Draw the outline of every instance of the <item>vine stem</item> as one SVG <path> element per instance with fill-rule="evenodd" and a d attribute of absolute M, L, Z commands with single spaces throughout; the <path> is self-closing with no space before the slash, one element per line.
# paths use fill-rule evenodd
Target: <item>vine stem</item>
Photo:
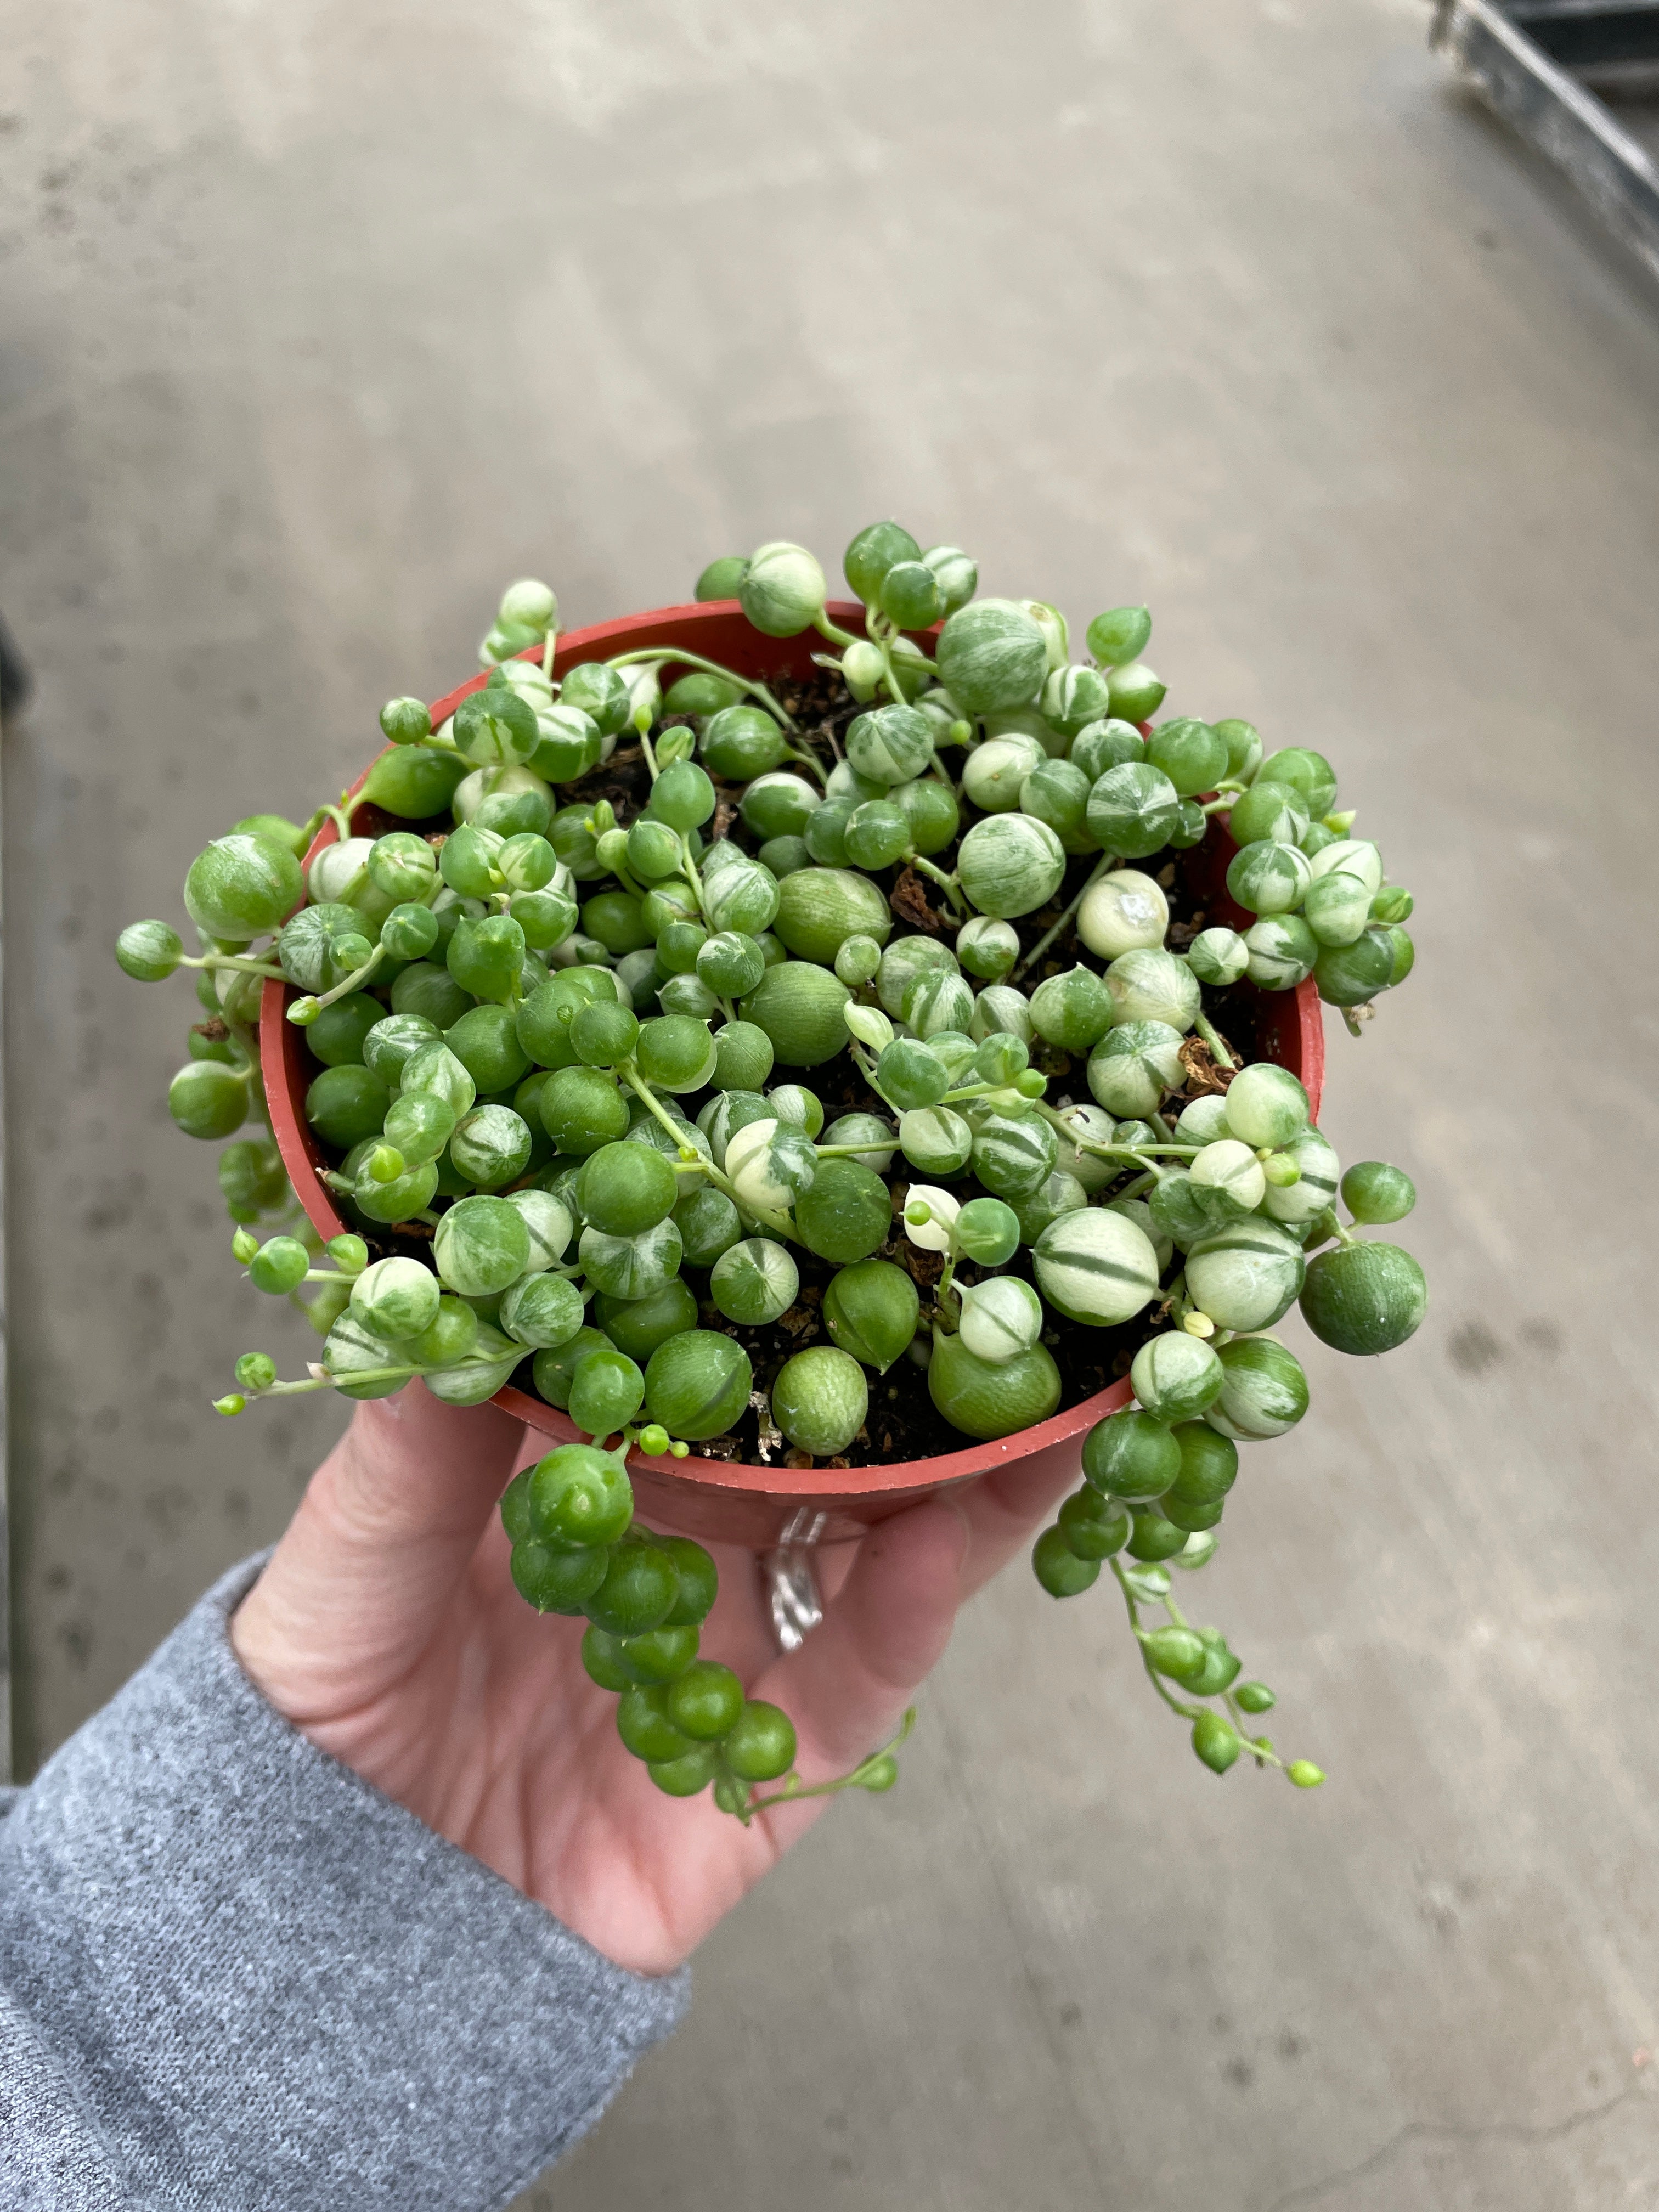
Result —
<path fill-rule="evenodd" d="M 1010 979 L 1017 978 L 1041 957 L 1069 922 L 1091 888 L 1105 874 L 1119 865 L 1118 856 L 1103 854 L 1101 859 L 1056 921 L 1016 966 Z"/>
<path fill-rule="evenodd" d="M 1255 1757 L 1259 1769 L 1271 1763 L 1283 1767 L 1283 1761 L 1249 1735 L 1249 1718 L 1237 1703 L 1233 1691 L 1231 1687 L 1221 1694 L 1230 1718 L 1232 1722 L 1244 1750 Z"/>
<path fill-rule="evenodd" d="M 788 1241 L 799 1242 L 793 1223 L 767 1209 L 759 1208 L 742 1200 L 726 1175 L 686 1142 L 683 1133 L 630 1062 L 618 1071 L 676 1143 L 682 1165 L 702 1173 L 738 1206 L 739 1210 Z"/>
<path fill-rule="evenodd" d="M 440 1370 L 416 1363 L 352 1371 L 336 1376 L 325 1371 L 302 1382 L 276 1382 L 264 1389 L 246 1394 L 250 1400 L 308 1394 L 321 1389 L 337 1389 L 399 1379 L 407 1380 L 430 1373 L 459 1374 L 469 1369 L 479 1370 L 499 1363 L 470 1358 Z"/>
<path fill-rule="evenodd" d="M 1249 1735 L 1243 1715 L 1235 1705 L 1231 1689 L 1221 1693 L 1229 1720 L 1239 1737 L 1241 1750 L 1255 1758 L 1259 1767 L 1270 1764 L 1285 1771 L 1285 1761 L 1268 1746 Z M 1142 1663 L 1155 1690 L 1168 1705 L 1184 1719 L 1194 1723 L 1206 1712 L 1214 1709 L 1207 1705 L 1188 1705 L 1176 1697 L 1152 1663 L 1143 1644 L 1139 1644 Z M 1119 1560 L 1115 1556 L 1108 1561 L 1122 1592 L 1132 1631 L 1139 1641 L 1141 1632 L 1139 1608 Z M 1188 1626 L 1178 1606 L 1166 1593 L 1162 1601 L 1174 1626 L 1185 1628 Z"/>
<path fill-rule="evenodd" d="M 399 1379 L 407 1380 L 430 1370 L 414 1364 L 354 1371 L 348 1376 L 337 1376 L 325 1373 L 301 1382 L 276 1382 L 264 1389 L 249 1395 L 257 1399 L 309 1394 L 322 1389 L 338 1389 L 349 1382 L 352 1386 Z"/>
<path fill-rule="evenodd" d="M 933 880 L 945 890 L 948 898 L 958 918 L 966 915 L 966 908 L 959 891 L 957 878 L 941 870 L 927 858 L 912 850 L 906 857 L 909 865 Z"/>
<path fill-rule="evenodd" d="M 1107 1158 L 1127 1158 L 1145 1170 L 1158 1172 L 1151 1154 L 1167 1154 L 1181 1158 L 1192 1158 L 1201 1147 L 1171 1143 L 1138 1146 L 1121 1146 L 1079 1136 L 1060 1111 L 1042 1100 L 1031 1101 L 1037 1112 L 1067 1139 L 1073 1147 Z"/>
<path fill-rule="evenodd" d="M 654 1094 L 639 1076 L 633 1064 L 624 1063 L 621 1070 L 624 1079 L 667 1133 L 673 1137 L 683 1163 L 689 1166 L 696 1164 L 708 1166 L 694 1147 L 687 1144 L 683 1131 L 678 1128 Z"/>
<path fill-rule="evenodd" d="M 630 894 L 643 901 L 653 886 L 644 884 L 632 874 L 624 860 L 612 865 L 611 872 Z"/>
<path fill-rule="evenodd" d="M 295 1020 L 300 1008 L 309 1004 L 313 1018 L 324 1009 L 356 991 L 380 965 L 388 954 L 388 948 L 381 942 L 373 948 L 368 961 L 327 992 L 307 1000 L 303 998 L 294 1001 L 288 1010 L 288 1018 L 297 1026 L 309 1026 Z"/>
<path fill-rule="evenodd" d="M 810 769 L 822 788 L 827 789 L 827 775 L 821 763 L 811 752 L 799 749 L 791 749 L 784 755 L 787 759 L 805 766 Z M 831 732 L 831 744 L 834 750 L 834 739 Z"/>
<path fill-rule="evenodd" d="M 183 968 L 210 971 L 222 969 L 253 974 L 268 980 L 287 981 L 281 968 L 258 960 L 239 956 L 211 954 L 200 957 L 185 956 L 177 963 Z"/>
<path fill-rule="evenodd" d="M 708 919 L 702 876 L 691 854 L 688 839 L 681 832 L 680 836 L 682 871 L 692 891 L 705 921 Z"/>
<path fill-rule="evenodd" d="M 876 641 L 883 660 L 884 676 L 893 702 L 902 706 L 908 703 L 899 681 L 894 662 L 890 639 L 884 632 L 877 635 Z"/>
<path fill-rule="evenodd" d="M 1208 1048 L 1218 1066 L 1227 1071 L 1237 1071 L 1237 1062 L 1207 1017 L 1200 1011 L 1194 1017 L 1194 1026 Z"/>
<path fill-rule="evenodd" d="M 257 1033 L 232 1014 L 222 1009 L 221 1018 L 245 1054 L 250 1099 L 269 1133 L 274 1133 L 270 1108 L 265 1091 Z"/>
<path fill-rule="evenodd" d="M 898 1731 L 890 1741 L 847 1774 L 816 1785 L 801 1784 L 797 1775 L 791 1773 L 780 1790 L 771 1796 L 754 1802 L 745 1808 L 742 1816 L 745 1825 L 753 1815 L 775 1806 L 834 1794 L 848 1788 L 859 1786 L 879 1760 L 899 1750 L 916 1724 L 916 1707 L 908 1707 Z"/>
<path fill-rule="evenodd" d="M 350 816 L 356 807 L 369 802 L 366 793 L 359 793 L 356 797 L 344 793 L 339 805 L 325 804 L 315 809 L 306 825 L 307 847 L 325 821 L 333 821 L 340 842 L 347 842 L 353 834 Z M 455 750 L 453 741 L 446 740 L 442 742 L 447 750 Z M 436 740 L 428 738 L 428 743 L 435 744 Z"/>
<path fill-rule="evenodd" d="M 797 727 L 793 720 L 764 683 L 747 678 L 686 649 L 678 648 L 665 653 L 659 647 L 636 650 L 614 657 L 608 665 L 617 669 L 653 660 L 685 665 L 731 681 L 763 702 L 791 732 Z"/>
<path fill-rule="evenodd" d="M 1144 1668 L 1157 1693 L 1176 1713 L 1190 1722 L 1196 1721 L 1204 1708 L 1187 1705 L 1176 1697 L 1152 1662 L 1140 1639 L 1142 1633 L 1139 1608 L 1119 1559 L 1114 1555 L 1108 1562 L 1124 1598 L 1132 1633 L 1135 1636 Z"/>
<path fill-rule="evenodd" d="M 874 643 L 882 655 L 885 677 L 894 703 L 908 704 L 897 680 L 892 647 L 903 635 L 891 618 L 877 611 L 866 609 L 866 629 L 868 641 Z M 937 664 L 913 647 L 916 658 L 907 662 L 907 665 L 921 673 L 938 678 Z"/>
<path fill-rule="evenodd" d="M 830 641 L 844 647 L 866 641 L 842 629 L 831 620 L 825 609 L 821 608 L 813 618 L 813 627 Z"/>
<path fill-rule="evenodd" d="M 903 1110 L 896 1105 L 878 1084 L 875 1067 L 869 1057 L 868 1048 L 863 1046 L 860 1041 L 854 1039 L 851 1047 L 852 1055 L 865 1079 L 867 1087 L 894 1115 L 901 1117 Z"/>

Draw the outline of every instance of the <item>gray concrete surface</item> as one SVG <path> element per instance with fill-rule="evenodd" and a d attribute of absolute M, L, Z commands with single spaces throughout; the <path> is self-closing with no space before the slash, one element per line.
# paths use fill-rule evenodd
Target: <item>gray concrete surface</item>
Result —
<path fill-rule="evenodd" d="M 37 707 L 7 743 L 21 1750 L 38 1758 L 116 1685 L 222 1562 L 274 1534 L 334 1419 L 327 1409 L 227 1430 L 205 1408 L 234 1352 L 271 1326 L 232 1279 L 206 1159 L 169 1130 L 161 1097 L 190 1012 L 122 981 L 106 949 L 122 920 L 167 910 L 198 842 L 254 803 L 300 810 L 363 757 L 381 696 L 458 678 L 500 581 L 545 571 L 574 621 L 681 597 L 705 555 L 798 533 L 829 555 L 878 512 L 977 550 L 989 587 L 1048 592 L 1078 614 L 1145 593 L 1177 708 L 1253 716 L 1274 740 L 1323 745 L 1420 907 L 1419 974 L 1361 1045 L 1334 1033 L 1326 1125 L 1348 1157 L 1394 1156 L 1417 1174 L 1434 1312 L 1411 1348 L 1375 1366 L 1314 1357 L 1315 1410 L 1292 1441 L 1253 1458 L 1205 1600 L 1283 1696 L 1283 1740 L 1331 1770 L 1317 1797 L 1198 1770 L 1139 1680 L 1108 1603 L 1049 1607 L 1018 1573 L 974 1611 L 932 1689 L 898 1793 L 843 1808 L 706 1949 L 694 2021 L 530 2206 L 835 2207 L 1526 2212 L 1659 2204 L 1650 2049 L 1659 2045 L 1652 1310 L 1656 1018 L 1650 961 L 1659 521 L 1659 309 L 1552 179 L 1448 92 L 1407 0 L 1133 0 L 1030 10 L 975 0 L 729 10 L 701 0 L 356 6 L 3 1 L 0 158 L 0 599 L 42 678 Z"/>

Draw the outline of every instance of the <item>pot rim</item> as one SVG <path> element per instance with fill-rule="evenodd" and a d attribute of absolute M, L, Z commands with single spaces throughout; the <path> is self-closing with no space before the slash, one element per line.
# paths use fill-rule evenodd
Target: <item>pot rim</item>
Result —
<path fill-rule="evenodd" d="M 1127 1379 L 1033 1427 L 931 1458 L 854 1468 L 771 1466 L 691 1455 L 683 1459 L 631 1453 L 629 1461 L 668 1480 L 694 1482 L 699 1488 L 848 1503 L 940 1486 L 1000 1468 L 1080 1438 L 1097 1420 L 1128 1405 L 1133 1393 Z M 303 1030 L 285 1020 L 285 1007 L 295 987 L 267 980 L 261 996 L 260 1035 L 263 1081 L 278 1151 L 307 1218 L 325 1238 L 346 1227 L 317 1175 L 318 1160 L 297 1100 L 303 1095 Z M 657 641 L 659 632 L 729 619 L 740 605 L 732 599 L 664 607 L 560 635 L 556 646 L 554 672 Z M 1305 980 L 1295 993 L 1300 1075 L 1316 1121 L 1322 1092 L 1324 1055 L 1322 1007 L 1312 982 Z M 489 1401 L 562 1444 L 582 1437 L 565 1414 L 508 1384 Z M 482 670 L 431 705 L 433 728 L 451 718 L 460 701 L 487 684 L 489 671 Z M 842 628 L 863 629 L 865 609 L 849 602 L 830 602 L 826 611 Z M 307 874 L 318 853 L 338 839 L 335 823 L 328 820 L 308 848 L 302 865 Z M 372 760 L 349 789 L 355 796 L 374 766 Z M 534 647 L 517 658 L 541 659 Z"/>

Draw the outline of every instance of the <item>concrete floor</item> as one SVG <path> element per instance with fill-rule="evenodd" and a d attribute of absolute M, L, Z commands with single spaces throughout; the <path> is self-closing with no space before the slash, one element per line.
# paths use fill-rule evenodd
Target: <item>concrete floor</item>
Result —
<path fill-rule="evenodd" d="M 1323 746 L 1419 906 L 1419 973 L 1360 1045 L 1334 1033 L 1326 1125 L 1347 1157 L 1393 1156 L 1415 1173 L 1435 1309 L 1411 1348 L 1376 1366 L 1314 1354 L 1315 1409 L 1294 1438 L 1254 1460 L 1207 1601 L 1284 1699 L 1283 1738 L 1331 1771 L 1317 1797 L 1199 1771 L 1139 1680 L 1110 1605 L 1048 1606 L 1019 1572 L 975 1608 L 939 1674 L 896 1796 L 846 1806 L 707 1948 L 693 2021 L 529 2206 L 1065 2212 L 1085 2202 L 1133 2212 L 1525 2212 L 1658 2205 L 1659 1765 L 1652 1315 L 1639 1254 L 1655 1234 L 1659 1035 L 1650 970 L 1659 525 L 1659 307 L 1552 179 L 1448 89 L 1407 0 L 1125 0 L 1020 11 L 980 0 L 728 10 L 707 0 L 422 4 L 3 0 L 0 139 L 0 599 L 40 679 L 5 764 L 20 1756 L 40 1757 L 117 1685 L 220 1565 L 274 1535 L 336 1418 L 328 1407 L 222 1428 L 206 1403 L 270 1312 L 234 1286 L 208 1158 L 171 1132 L 161 1099 L 191 1011 L 123 981 L 107 949 L 125 919 L 167 912 L 197 845 L 256 804 L 301 812 L 364 757 L 382 696 L 456 680 L 501 580 L 545 572 L 574 622 L 683 597 L 706 556 L 797 534 L 829 556 L 876 514 L 976 550 L 988 588 L 1050 594 L 1074 613 L 1146 595 L 1176 709 L 1252 716 L 1273 740 Z"/>

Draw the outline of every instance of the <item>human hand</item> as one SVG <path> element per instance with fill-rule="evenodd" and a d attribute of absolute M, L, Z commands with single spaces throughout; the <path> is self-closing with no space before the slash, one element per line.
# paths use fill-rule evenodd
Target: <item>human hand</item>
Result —
<path fill-rule="evenodd" d="M 702 1798 L 667 1798 L 617 1736 L 615 1698 L 590 1680 L 579 1657 L 583 1622 L 532 1612 L 514 1589 L 496 1503 L 515 1470 L 542 1457 L 547 1442 L 494 1407 L 448 1408 L 414 1382 L 392 1398 L 358 1405 L 347 1435 L 318 1471 L 271 1561 L 232 1621 L 233 1645 L 255 1686 L 308 1737 L 524 1893 L 618 1964 L 652 1975 L 673 1969 L 825 1809 L 823 1798 L 775 1807 L 744 1825 Z M 825 1618 L 797 1652 L 778 1656 L 750 1552 L 711 1545 L 721 1580 L 701 1648 L 735 1668 L 749 1693 L 783 1706 L 799 1731 L 798 1771 L 809 1784 L 848 1769 L 890 1737 L 916 1689 L 943 1653 L 959 1605 L 1030 1540 L 1068 1482 L 1013 1467 L 898 1514 L 861 1540 L 824 1553 Z"/>

